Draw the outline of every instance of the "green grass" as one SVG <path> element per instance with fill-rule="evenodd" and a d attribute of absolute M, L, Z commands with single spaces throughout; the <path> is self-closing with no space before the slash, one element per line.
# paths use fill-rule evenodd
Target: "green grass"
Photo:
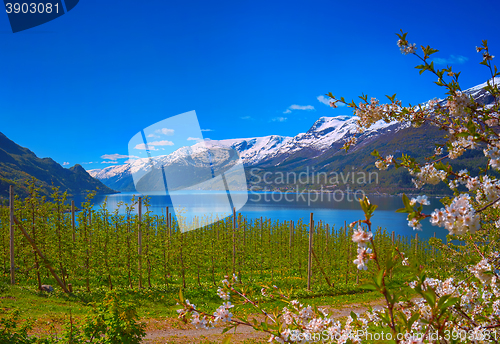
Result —
<path fill-rule="evenodd" d="M 25 319 L 31 318 L 37 321 L 54 320 L 61 320 L 69 318 L 70 313 L 77 318 L 84 316 L 92 307 L 92 302 L 100 302 L 105 295 L 106 289 L 97 289 L 90 293 L 79 290 L 70 296 L 58 290 L 52 293 L 40 292 L 33 287 L 19 286 L 13 286 L 2 284 L 0 291 L 0 312 L 4 313 L 13 309 L 21 310 L 21 317 Z M 138 306 L 138 313 L 141 318 L 176 318 L 178 288 L 159 288 L 129 289 L 120 289 L 125 300 L 135 302 Z M 291 296 L 298 296 L 297 299 L 304 304 L 320 306 L 330 306 L 334 308 L 341 308 L 352 303 L 361 304 L 368 303 L 381 298 L 381 294 L 377 292 L 365 292 L 360 289 L 341 292 L 333 289 L 328 291 L 322 290 L 311 292 L 300 290 L 293 291 Z M 216 288 L 206 286 L 202 288 L 187 288 L 183 293 L 186 298 L 203 310 L 212 311 L 222 303 L 216 293 Z M 255 297 L 263 307 L 269 310 L 285 306 L 285 302 L 262 298 L 259 293 L 250 291 L 247 295 L 251 298 Z M 237 313 L 246 315 L 258 312 L 252 305 L 237 305 Z M 392 287 L 400 287 L 393 283 Z"/>

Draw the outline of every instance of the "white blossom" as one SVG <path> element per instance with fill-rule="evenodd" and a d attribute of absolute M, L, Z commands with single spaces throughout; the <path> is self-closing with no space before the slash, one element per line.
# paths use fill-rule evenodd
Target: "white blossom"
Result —
<path fill-rule="evenodd" d="M 364 231 L 359 225 L 356 230 L 355 228 L 352 237 L 352 241 L 356 243 L 361 246 L 365 246 L 370 240 L 373 236 L 372 232 Z"/>
<path fill-rule="evenodd" d="M 450 205 L 440 209 L 436 209 L 431 215 L 431 224 L 446 228 L 450 234 L 459 235 L 465 234 L 467 232 L 473 233 L 480 228 L 480 216 L 475 213 L 475 211 L 470 202 L 470 196 L 466 194 L 462 194 L 455 198 Z"/>
<path fill-rule="evenodd" d="M 219 287 L 217 291 L 217 293 L 221 299 L 226 300 L 226 301 L 230 299 L 230 293 L 225 291 L 221 288 Z"/>

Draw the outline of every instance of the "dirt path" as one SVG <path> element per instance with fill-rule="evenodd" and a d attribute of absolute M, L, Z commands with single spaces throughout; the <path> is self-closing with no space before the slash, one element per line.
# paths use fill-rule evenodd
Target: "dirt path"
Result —
<path fill-rule="evenodd" d="M 228 334 L 222 334 L 223 327 L 218 327 L 207 330 L 196 329 L 194 326 L 185 324 L 179 321 L 170 319 L 163 321 L 151 320 L 148 322 L 147 333 L 144 342 L 148 344 L 183 343 L 204 343 L 209 342 L 220 343 Z M 252 328 L 247 326 L 240 326 L 235 330 L 229 332 L 232 336 L 231 343 L 267 343 L 268 335 L 256 331 Z M 353 303 L 341 308 L 327 308 L 329 313 L 335 318 L 341 318 L 349 315 L 353 311 L 357 313 L 362 313 L 366 311 L 369 306 L 376 308 L 381 308 L 383 304 L 383 299 L 377 300 L 361 304 Z M 264 321 L 264 316 L 257 316 L 256 319 L 260 321 Z"/>

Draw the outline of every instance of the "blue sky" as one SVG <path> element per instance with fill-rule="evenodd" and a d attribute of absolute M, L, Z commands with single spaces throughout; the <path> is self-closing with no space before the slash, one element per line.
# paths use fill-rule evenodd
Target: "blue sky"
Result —
<path fill-rule="evenodd" d="M 0 16 L 0 102 L 2 106 L 0 131 L 19 144 L 29 148 L 40 157 L 50 157 L 60 163 L 81 164 L 88 169 L 105 167 L 103 155 L 127 154 L 129 141 L 138 131 L 168 117 L 195 109 L 206 138 L 218 139 L 261 136 L 274 134 L 291 136 L 306 131 L 318 117 L 352 114 L 348 108 L 331 109 L 316 98 L 328 92 L 351 99 L 363 93 L 382 99 L 385 94 L 397 93 L 402 102 L 415 104 L 443 94 L 430 74 L 420 76 L 413 67 L 418 63 L 415 57 L 400 55 L 395 34 L 401 29 L 409 32 L 408 41 L 433 46 L 441 51 L 435 56 L 463 71 L 460 80 L 465 89 L 488 79 L 488 70 L 479 64 L 481 57 L 474 48 L 488 38 L 492 54 L 500 57 L 500 27 L 498 23 L 499 1 L 487 0 L 478 4 L 468 1 L 359 1 L 350 3 L 337 1 L 134 1 L 128 0 L 112 1 L 82 0 L 72 11 L 56 20 L 26 31 L 12 34 L 6 14 Z"/>

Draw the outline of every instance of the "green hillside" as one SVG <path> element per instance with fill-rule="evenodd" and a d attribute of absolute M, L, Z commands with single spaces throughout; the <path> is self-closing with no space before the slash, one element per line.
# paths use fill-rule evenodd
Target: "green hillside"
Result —
<path fill-rule="evenodd" d="M 36 178 L 41 188 L 41 195 L 47 196 L 51 194 L 52 186 L 59 187 L 62 192 L 67 191 L 69 196 L 73 196 L 95 190 L 101 194 L 117 193 L 116 192 L 90 176 L 83 167 L 78 164 L 68 169 L 64 168 L 56 162 L 50 158 L 39 158 L 32 152 L 28 149 L 18 145 L 1 133 L 0 134 L 0 202 L 8 199 L 9 185 L 15 185 L 15 194 L 23 197 L 27 195 L 26 186 L 26 182 L 32 179 L 32 177 Z"/>

